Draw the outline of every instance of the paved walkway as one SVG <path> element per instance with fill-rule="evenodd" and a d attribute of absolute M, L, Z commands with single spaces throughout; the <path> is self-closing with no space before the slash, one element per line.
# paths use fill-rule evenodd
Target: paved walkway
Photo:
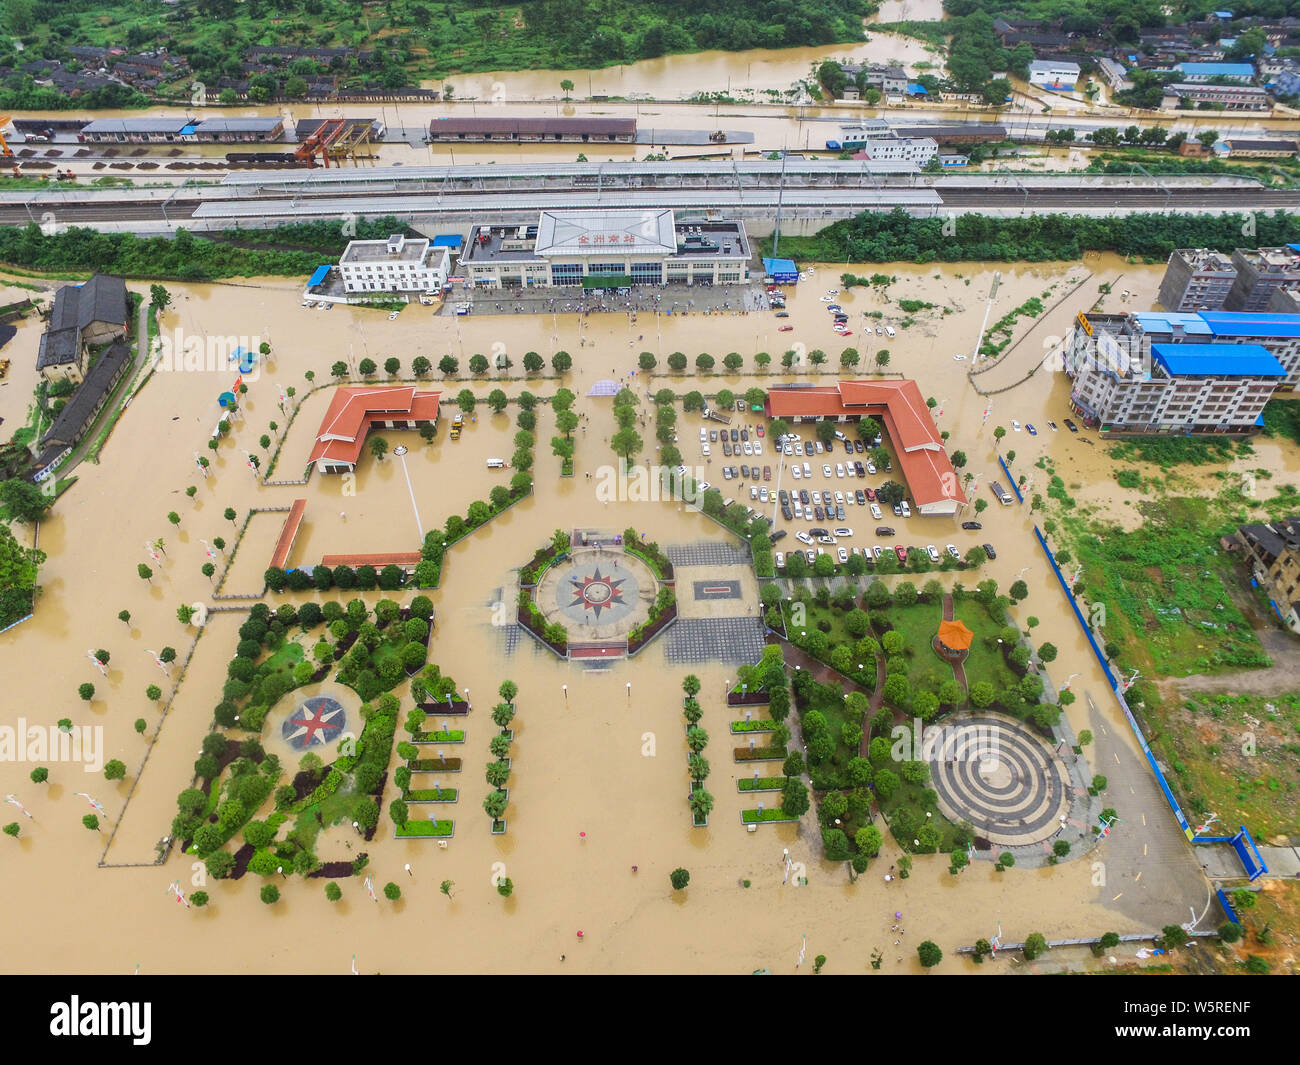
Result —
<path fill-rule="evenodd" d="M 969 688 L 964 668 L 964 663 L 968 652 L 964 652 L 960 659 L 954 660 L 938 651 L 938 640 L 936 636 L 932 644 L 939 657 L 950 665 L 955 679 L 961 686 L 963 691 L 968 693 Z M 944 594 L 942 601 L 942 620 L 951 621 L 955 620 L 954 600 L 951 594 Z M 956 709 L 961 710 L 967 708 L 967 700 L 963 701 Z"/>

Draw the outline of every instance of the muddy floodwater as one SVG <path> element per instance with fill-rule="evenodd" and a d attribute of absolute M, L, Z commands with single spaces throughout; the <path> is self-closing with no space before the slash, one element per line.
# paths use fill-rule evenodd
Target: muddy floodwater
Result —
<path fill-rule="evenodd" d="M 886 296 L 865 288 L 839 294 L 855 336 L 837 338 L 820 298 L 844 267 L 821 267 L 790 296 L 787 334 L 770 314 L 591 316 L 474 315 L 459 319 L 408 305 L 394 322 L 378 310 L 302 308 L 299 284 L 273 278 L 226 285 L 173 285 L 164 330 L 270 341 L 274 356 L 250 381 L 243 412 L 204 479 L 195 465 L 219 416 L 216 397 L 235 382 L 229 367 L 156 373 L 133 400 L 106 446 L 40 528 L 43 591 L 33 619 L 0 636 L 4 720 L 103 726 L 104 756 L 126 762 L 127 780 L 113 783 L 74 764 L 51 764 L 49 784 L 32 784 L 29 763 L 0 763 L 0 794 L 13 793 L 33 814 L 17 841 L 6 838 L 0 880 L 8 913 L 0 943 L 12 969 L 126 972 L 348 972 L 354 953 L 359 971 L 793 971 L 803 934 L 833 972 L 865 972 L 874 947 L 885 953 L 883 972 L 919 972 L 915 944 L 928 937 L 944 948 L 944 971 L 974 971 L 954 950 L 1002 929 L 1006 941 L 1145 930 L 1186 916 L 1186 905 L 1160 918 L 1159 875 L 1133 881 L 1143 864 L 1186 871 L 1190 853 L 1145 848 L 1146 834 L 1173 822 L 1161 805 L 1133 811 L 1128 838 L 1056 867 L 997 872 L 983 859 L 955 878 L 944 856 L 918 856 L 911 879 L 886 883 L 882 875 L 899 854 L 893 840 L 853 885 L 842 864 L 822 862 L 815 820 L 744 831 L 723 694 L 736 662 L 668 663 L 662 638 L 634 659 L 591 669 L 560 661 L 510 625 L 518 568 L 557 529 L 638 529 L 662 545 L 729 541 L 729 533 L 676 501 L 604 502 L 585 475 L 610 462 L 611 401 L 586 396 L 596 382 L 629 374 L 640 350 L 744 355 L 742 373 L 708 379 L 706 392 L 793 378 L 755 373 L 754 353 L 825 349 L 835 370 L 846 343 L 860 350 L 863 374 L 886 346 L 890 370 L 916 378 L 978 478 L 976 496 L 999 474 L 991 434 L 996 424 L 1036 422 L 1039 435 L 1015 440 L 1015 469 L 1030 472 L 1043 453 L 1092 501 L 1112 483 L 1099 448 L 1045 426 L 1068 415 L 1066 377 L 1045 371 L 989 402 L 966 379 L 995 269 L 1002 275 L 989 323 L 1034 296 L 1048 307 L 1027 337 L 977 380 L 990 391 L 1023 378 L 1107 281 L 1139 307 L 1151 307 L 1160 271 L 1099 255 L 1074 264 L 886 268 L 899 277 Z M 362 457 L 356 481 L 317 475 L 306 485 L 265 485 L 245 465 L 263 433 L 284 438 L 273 478 L 300 477 L 330 390 L 307 394 L 337 360 L 438 358 L 507 351 L 515 365 L 505 391 L 552 395 L 561 381 L 520 377 L 523 353 L 570 350 L 576 366 L 561 382 L 579 394 L 575 478 L 560 480 L 552 413 L 539 407 L 534 494 L 447 552 L 429 658 L 469 693 L 463 773 L 442 782 L 461 789 L 450 844 L 392 839 L 390 779 L 368 869 L 377 885 L 397 881 L 403 900 L 371 902 L 357 877 L 342 880 L 343 901 L 328 903 L 319 880 L 288 879 L 275 907 L 258 901 L 259 877 L 209 882 L 206 910 L 179 907 L 167 891 L 173 880 L 194 891 L 192 860 L 174 851 L 163 866 L 151 864 L 208 727 L 243 615 L 212 613 L 202 631 L 177 620 L 180 604 L 213 603 L 204 542 L 225 537 L 226 592 L 258 593 L 284 515 L 256 514 L 231 564 L 230 549 L 249 509 L 308 504 L 289 564 L 313 566 L 325 552 L 416 550 L 420 535 L 509 478 L 484 460 L 513 454 L 514 418 L 479 408 L 460 441 L 384 431 L 406 456 Z M 962 532 L 953 518 L 910 518 L 898 531 L 902 543 L 998 547 L 988 571 L 1005 587 L 1022 573 L 1031 593 L 1017 615 L 1041 618 L 1035 637 L 1061 649 L 1050 677 L 1096 699 L 1095 714 L 1082 696 L 1068 711 L 1072 727 L 1106 734 L 1117 762 L 1136 750 L 1020 509 L 992 505 L 981 532 Z M 519 684 L 507 835 L 492 837 L 482 806 L 495 689 L 506 677 Z M 716 804 L 707 829 L 690 827 L 679 683 L 686 672 L 699 674 Z M 26 323 L 4 352 L 20 370 L 0 393 L 3 417 L 22 418 L 39 333 Z M 720 484 L 721 455 L 700 456 L 697 414 L 679 419 L 683 460 Z M 350 858 L 362 845 L 347 825 L 321 834 L 320 858 Z M 85 829 L 80 791 L 103 805 L 102 832 Z M 806 866 L 807 886 L 783 884 L 782 851 Z M 904 328 L 897 297 L 933 303 Z M 695 387 L 688 379 L 633 377 L 632 387 Z M 687 891 L 671 892 L 668 873 L 680 865 L 692 873 Z M 179 653 L 166 677 L 151 655 L 167 645 Z M 112 652 L 105 678 L 87 656 L 95 647 Z M 849 521 L 865 544 L 874 524 L 864 512 Z M 442 383 L 437 372 L 427 386 L 454 395 L 466 382 Z M 492 879 L 506 874 L 515 895 L 500 899 Z M 57 909 L 61 934 L 35 936 Z M 1097 881 L 1095 859 L 1110 863 L 1111 887 Z M 903 943 L 894 946 L 894 911 L 905 913 Z M 161 536 L 163 553 L 154 564 L 145 545 Z M 159 713 L 194 650 L 165 718 Z M 161 705 L 145 699 L 151 683 L 164 687 Z M 88 680 L 97 691 L 88 705 L 76 692 Z M 874 334 L 877 321 L 898 330 L 893 340 Z M 135 574 L 141 561 L 154 568 L 150 583 Z M 482 399 L 495 382 L 468 382 Z M 298 391 L 282 411 L 281 387 Z"/>

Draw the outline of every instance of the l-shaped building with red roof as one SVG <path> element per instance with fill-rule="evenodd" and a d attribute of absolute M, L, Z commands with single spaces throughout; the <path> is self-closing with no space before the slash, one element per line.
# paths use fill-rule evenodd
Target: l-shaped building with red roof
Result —
<path fill-rule="evenodd" d="M 418 392 L 414 386 L 390 386 L 386 387 L 345 387 L 337 389 L 320 425 L 309 463 L 315 463 L 320 473 L 340 473 L 353 471 L 371 429 L 418 429 L 427 424 L 437 425 L 441 392 Z"/>
<path fill-rule="evenodd" d="M 838 422 L 855 422 L 870 416 L 880 421 L 895 449 L 902 474 L 918 513 L 930 515 L 953 515 L 967 501 L 935 423 L 915 381 L 891 380 L 840 381 L 837 385 L 808 388 L 774 388 L 769 391 L 765 405 L 768 415 L 791 423 L 832 419 Z"/>

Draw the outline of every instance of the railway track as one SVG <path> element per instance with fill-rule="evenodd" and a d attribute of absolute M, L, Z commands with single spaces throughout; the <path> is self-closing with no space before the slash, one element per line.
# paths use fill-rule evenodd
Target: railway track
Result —
<path fill-rule="evenodd" d="M 414 194 L 371 189 L 304 191 L 290 197 L 276 189 L 250 197 L 245 190 L 216 187 L 197 195 L 167 201 L 114 198 L 96 192 L 81 200 L 37 198 L 0 203 L 0 223 L 15 225 L 52 220 L 61 225 L 227 219 L 233 224 L 243 219 L 274 217 L 307 219 L 338 217 L 345 214 L 489 214 L 497 210 L 518 211 L 522 200 L 532 209 L 599 206 L 604 208 L 655 206 L 761 209 L 775 205 L 776 189 L 736 187 L 722 182 L 678 189 L 556 189 L 529 191 L 504 188 Z M 1300 191 L 1251 188 L 1128 187 L 946 186 L 935 190 L 894 182 L 786 190 L 784 202 L 789 207 L 838 209 L 945 208 L 969 212 L 983 208 L 1062 212 L 1071 210 L 1140 209 L 1187 211 L 1210 208 L 1265 211 L 1300 208 Z"/>

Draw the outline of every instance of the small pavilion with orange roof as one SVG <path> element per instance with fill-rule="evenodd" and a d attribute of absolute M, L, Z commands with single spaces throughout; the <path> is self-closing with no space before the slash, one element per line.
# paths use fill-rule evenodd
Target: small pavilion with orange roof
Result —
<path fill-rule="evenodd" d="M 941 654 L 950 659 L 961 659 L 965 657 L 973 640 L 973 632 L 960 620 L 945 620 L 940 622 L 935 641 L 935 647 Z"/>

